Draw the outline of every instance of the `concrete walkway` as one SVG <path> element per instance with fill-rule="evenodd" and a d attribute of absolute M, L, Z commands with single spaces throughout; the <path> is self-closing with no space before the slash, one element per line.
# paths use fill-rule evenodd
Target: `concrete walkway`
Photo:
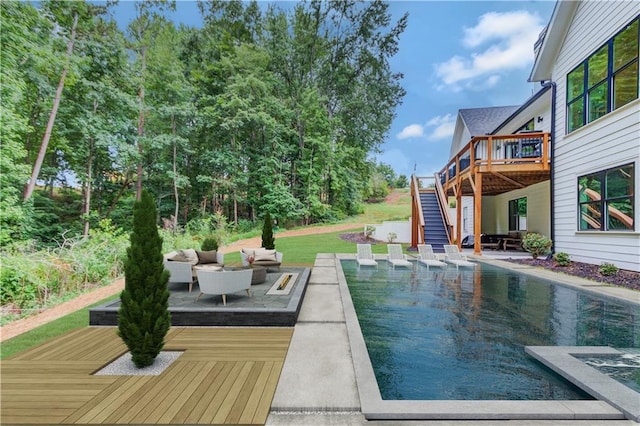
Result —
<path fill-rule="evenodd" d="M 266 425 L 293 425 L 297 426 L 330 425 L 342 426 L 359 425 L 423 425 L 504 426 L 512 425 L 535 426 L 592 426 L 601 425 L 614 426 L 623 425 L 628 426 L 638 424 L 628 420 L 603 421 L 575 420 L 561 421 L 557 420 L 469 421 L 441 420 L 421 421 L 367 421 L 360 411 L 360 404 L 353 363 L 335 266 L 335 254 L 319 254 L 316 259 L 300 314 L 287 355 Z"/>

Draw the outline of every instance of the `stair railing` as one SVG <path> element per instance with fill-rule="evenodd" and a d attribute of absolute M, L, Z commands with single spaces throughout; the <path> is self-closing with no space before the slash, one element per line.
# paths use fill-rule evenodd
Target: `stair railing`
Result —
<path fill-rule="evenodd" d="M 424 231 L 425 223 L 420 198 L 420 187 L 418 178 L 412 173 L 411 182 L 412 210 L 412 246 L 416 246 L 418 244 L 424 244 Z"/>
<path fill-rule="evenodd" d="M 450 244 L 452 243 L 453 227 L 450 220 L 448 209 L 448 201 L 446 196 L 441 182 L 441 178 L 439 173 L 435 173 L 434 178 L 435 178 L 436 198 L 437 198 L 443 220 L 445 231 L 447 235 L 448 240 Z"/>

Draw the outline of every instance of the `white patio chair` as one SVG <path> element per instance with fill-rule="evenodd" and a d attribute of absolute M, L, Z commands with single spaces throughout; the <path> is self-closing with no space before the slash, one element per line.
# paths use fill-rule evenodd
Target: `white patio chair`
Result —
<path fill-rule="evenodd" d="M 169 280 L 170 283 L 188 283 L 189 287 L 189 291 L 191 293 L 194 281 L 193 269 L 192 271 L 193 264 L 188 262 L 163 260 L 165 261 L 163 263 L 165 268 L 169 271 L 170 275 Z"/>
<path fill-rule="evenodd" d="M 395 270 L 395 266 L 411 267 L 414 265 L 407 260 L 407 256 L 402 252 L 402 248 L 400 244 L 387 244 L 388 256 L 387 258 L 389 262 Z"/>
<path fill-rule="evenodd" d="M 461 266 L 464 267 L 475 267 L 476 265 L 475 263 L 468 261 L 466 256 L 460 252 L 456 245 L 444 245 L 446 256 L 446 261 L 455 265 L 456 269 Z"/>
<path fill-rule="evenodd" d="M 203 294 L 214 295 L 222 295 L 223 305 L 226 305 L 226 295 L 244 290 L 246 290 L 248 296 L 251 297 L 250 290 L 253 271 L 250 269 L 246 269 L 234 271 L 222 271 L 202 270 L 198 269 L 196 272 L 200 289 L 200 293 L 196 299 L 196 302 Z"/>
<path fill-rule="evenodd" d="M 373 266 L 377 267 L 378 265 L 372 253 L 370 244 L 357 244 L 357 249 L 356 260 L 359 268 L 361 266 Z"/>
<path fill-rule="evenodd" d="M 430 266 L 442 267 L 446 267 L 446 263 L 439 260 L 436 255 L 433 251 L 431 244 L 420 244 L 416 247 L 418 247 L 418 262 L 423 264 L 427 266 L 427 268 Z"/>

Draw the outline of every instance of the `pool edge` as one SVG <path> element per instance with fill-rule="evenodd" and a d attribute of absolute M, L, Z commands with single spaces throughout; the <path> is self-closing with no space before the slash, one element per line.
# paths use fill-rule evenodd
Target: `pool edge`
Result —
<path fill-rule="evenodd" d="M 373 369 L 340 261 L 345 260 L 355 260 L 355 254 L 336 254 L 336 269 L 355 374 L 358 393 L 363 414 L 367 420 L 625 420 L 625 415 L 605 401 L 567 401 L 563 400 L 521 401 L 473 401 L 450 400 L 416 401 L 382 400 Z M 383 260 L 383 256 L 376 256 Z"/>

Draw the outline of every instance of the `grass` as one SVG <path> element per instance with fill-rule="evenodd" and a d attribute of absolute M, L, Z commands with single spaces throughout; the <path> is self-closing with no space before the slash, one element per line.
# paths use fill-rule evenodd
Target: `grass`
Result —
<path fill-rule="evenodd" d="M 0 360 L 17 353 L 31 348 L 41 344 L 52 338 L 76 329 L 85 327 L 89 325 L 89 308 L 103 304 L 118 298 L 119 294 L 104 299 L 89 306 L 81 309 L 24 333 L 19 335 L 4 342 L 0 346 Z"/>
<path fill-rule="evenodd" d="M 299 266 L 312 266 L 318 253 L 356 253 L 356 247 L 354 243 L 340 239 L 340 234 L 347 232 L 362 232 L 361 228 L 355 224 L 366 223 L 379 223 L 385 220 L 406 220 L 410 214 L 410 193 L 408 189 L 395 190 L 400 193 L 393 202 L 389 203 L 368 204 L 364 214 L 355 216 L 339 223 L 354 223 L 353 230 L 311 235 L 290 237 L 276 237 L 276 246 L 278 250 L 284 253 L 284 261 L 286 265 Z M 46 341 L 75 329 L 89 326 L 88 308 L 103 304 L 120 296 L 116 295 L 84 308 L 8 340 L 0 344 L 0 359 L 36 346 Z M 241 264 L 239 252 L 225 254 L 225 265 L 237 265 Z M 372 249 L 373 253 L 384 255 L 387 251 L 385 244 L 373 244 Z"/>

